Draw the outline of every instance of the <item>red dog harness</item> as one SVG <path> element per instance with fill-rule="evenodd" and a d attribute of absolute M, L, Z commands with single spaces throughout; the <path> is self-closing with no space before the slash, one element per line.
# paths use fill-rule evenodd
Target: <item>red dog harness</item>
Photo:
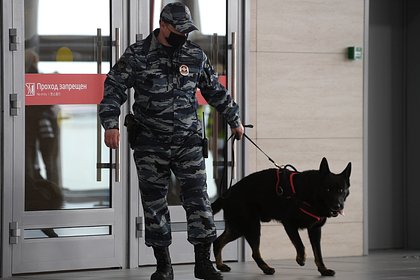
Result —
<path fill-rule="evenodd" d="M 281 180 L 280 176 L 281 170 L 279 167 L 276 172 L 276 194 L 280 196 L 284 194 L 284 190 L 281 186 Z M 290 172 L 288 179 L 290 187 L 291 193 L 291 195 L 287 197 L 287 199 L 291 199 L 291 198 L 296 196 L 296 192 L 295 190 L 293 178 L 297 173 L 298 172 Z M 322 219 L 320 217 L 301 207 L 299 207 L 299 210 L 305 214 L 319 221 Z M 302 204 L 308 208 L 312 208 L 310 204 L 302 200 Z"/>

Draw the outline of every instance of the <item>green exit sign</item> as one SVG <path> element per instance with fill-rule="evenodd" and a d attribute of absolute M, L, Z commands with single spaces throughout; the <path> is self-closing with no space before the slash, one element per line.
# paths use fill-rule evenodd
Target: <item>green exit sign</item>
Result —
<path fill-rule="evenodd" d="M 358 60 L 362 59 L 363 54 L 362 51 L 362 47 L 358 47 L 352 46 L 353 47 L 348 47 L 348 59 L 353 60 Z"/>

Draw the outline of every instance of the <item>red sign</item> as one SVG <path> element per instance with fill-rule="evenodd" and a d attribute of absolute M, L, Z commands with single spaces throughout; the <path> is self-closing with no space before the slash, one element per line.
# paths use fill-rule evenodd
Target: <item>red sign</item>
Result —
<path fill-rule="evenodd" d="M 199 105 L 207 105 L 207 103 L 203 96 L 202 95 L 200 90 L 198 89 L 197 88 L 196 94 L 197 100 Z M 219 76 L 219 81 L 225 88 L 226 86 L 226 75 L 223 75 Z"/>
<path fill-rule="evenodd" d="M 25 74 L 25 105 L 42 105 L 65 104 L 99 104 L 103 97 L 105 74 Z M 206 105 L 207 103 L 198 88 L 196 94 L 199 105 Z M 226 88 L 226 76 L 224 75 L 219 76 L 219 82 Z"/>
<path fill-rule="evenodd" d="M 105 74 L 25 74 L 25 105 L 41 105 L 64 104 L 99 104 L 103 97 Z"/>

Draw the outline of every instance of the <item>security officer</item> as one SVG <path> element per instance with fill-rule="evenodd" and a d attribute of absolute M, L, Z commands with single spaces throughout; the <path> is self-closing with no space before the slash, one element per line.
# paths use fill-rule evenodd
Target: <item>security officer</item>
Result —
<path fill-rule="evenodd" d="M 238 106 L 220 83 L 206 55 L 199 46 L 187 40 L 188 33 L 197 29 L 193 23 L 189 9 L 182 3 L 176 2 L 165 5 L 160 16 L 160 28 L 156 29 L 145 39 L 130 46 L 109 72 L 105 82 L 104 97 L 100 105 L 99 114 L 102 124 L 105 129 L 105 144 L 111 148 L 117 148 L 119 143 L 118 118 L 120 114 L 120 107 L 127 99 L 126 89 L 135 88 L 135 102 L 133 106 L 134 118 L 137 125 L 135 136 L 129 135 L 137 169 L 146 227 L 145 232 L 145 244 L 152 247 L 157 261 L 157 270 L 151 276 L 152 280 L 173 279 L 173 272 L 168 247 L 171 243 L 170 217 L 166 198 L 171 170 L 180 182 L 182 204 L 186 212 L 188 228 L 188 241 L 194 245 L 195 257 L 194 273 L 196 278 L 210 280 L 223 278 L 221 274 L 215 270 L 210 260 L 210 247 L 217 235 L 207 191 L 205 167 L 201 134 L 202 129 L 197 113 L 196 89 L 200 88 L 202 94 L 206 101 L 225 117 L 237 139 L 242 137 L 244 130 L 240 119 Z"/>

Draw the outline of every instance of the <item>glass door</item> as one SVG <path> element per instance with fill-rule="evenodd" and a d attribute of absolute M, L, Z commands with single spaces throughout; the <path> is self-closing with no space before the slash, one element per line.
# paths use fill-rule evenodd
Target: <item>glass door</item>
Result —
<path fill-rule="evenodd" d="M 207 55 L 219 76 L 220 82 L 229 89 L 231 88 L 230 77 L 228 53 L 228 43 L 230 39 L 227 16 L 228 0 L 184 0 L 177 2 L 182 2 L 189 7 L 194 23 L 200 30 L 190 33 L 188 39 L 200 45 Z M 209 142 L 209 149 L 208 158 L 205 159 L 207 175 L 207 190 L 211 202 L 215 201 L 227 187 L 229 166 L 229 162 L 227 157 L 228 151 L 226 141 L 230 134 L 226 121 L 219 115 L 215 109 L 206 103 L 198 90 L 197 95 L 198 105 L 198 115 L 204 123 L 205 132 Z M 194 262 L 193 246 L 187 241 L 185 211 L 180 202 L 180 190 L 174 175 L 169 187 L 168 198 L 171 221 L 172 237 L 173 241 L 170 250 L 173 263 Z M 150 2 L 150 32 L 159 27 L 160 12 L 165 5 L 173 1 L 154 0 Z M 152 249 L 145 246 L 143 242 L 139 242 L 139 265 L 156 264 Z M 233 242 L 225 248 L 223 252 L 226 259 L 237 260 L 237 244 Z M 219 234 L 223 231 L 224 225 L 222 214 L 218 214 L 215 218 L 216 226 Z"/>
<path fill-rule="evenodd" d="M 103 131 L 97 118 L 97 105 L 103 96 L 103 81 L 119 51 L 122 17 L 122 1 L 100 0 L 24 0 L 24 23 L 25 87 L 24 110 L 24 186 L 14 197 L 14 221 L 12 227 L 18 231 L 13 249 L 13 273 L 18 273 L 123 266 L 122 186 L 120 178 L 121 166 L 119 159 L 120 151 L 110 151 L 102 142 Z"/>

